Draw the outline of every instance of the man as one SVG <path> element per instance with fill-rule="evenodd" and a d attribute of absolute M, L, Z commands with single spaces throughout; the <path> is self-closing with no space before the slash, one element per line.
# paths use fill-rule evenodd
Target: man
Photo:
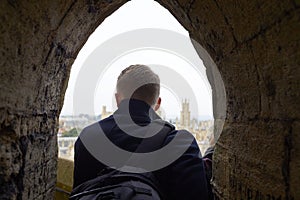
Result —
<path fill-rule="evenodd" d="M 127 127 L 146 126 L 159 117 L 154 113 L 159 109 L 161 102 L 159 95 L 160 91 L 160 79 L 148 66 L 142 65 L 132 65 L 121 72 L 118 78 L 117 85 L 117 91 L 115 95 L 118 108 L 116 112 L 109 117 L 98 122 L 105 135 L 112 143 L 120 148 L 134 153 L 143 139 L 126 134 L 126 130 L 118 125 L 123 122 L 118 122 L 116 115 L 122 119 L 132 119 L 134 124 L 126 123 Z M 177 141 L 177 147 L 171 150 L 170 154 L 181 148 L 186 148 L 178 158 L 168 165 L 154 171 L 153 174 L 158 182 L 160 189 L 168 199 L 172 200 L 177 199 L 184 200 L 203 199 L 208 199 L 208 186 L 203 162 L 199 148 L 194 138 L 192 138 L 192 142 L 188 142 L 184 139 Z M 83 143 L 81 137 L 84 133 L 86 137 L 92 137 L 93 133 L 89 132 L 89 126 L 81 134 L 75 143 L 74 174 L 74 187 L 75 187 L 86 181 L 95 178 L 104 169 L 108 167 L 97 159 L 89 152 L 88 148 Z M 162 147 L 169 145 L 176 136 L 183 133 L 176 130 L 172 130 L 163 141 Z M 191 136 L 186 130 L 184 134 Z"/>

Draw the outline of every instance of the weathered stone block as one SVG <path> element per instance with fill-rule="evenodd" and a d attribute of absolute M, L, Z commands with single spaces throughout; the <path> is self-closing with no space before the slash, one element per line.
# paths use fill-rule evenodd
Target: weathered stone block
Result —
<path fill-rule="evenodd" d="M 285 151 L 287 147 L 285 141 L 289 134 L 289 130 L 290 124 L 283 121 L 272 121 L 268 122 L 262 121 L 255 121 L 251 123 L 226 124 L 222 134 L 217 145 L 216 152 L 214 159 L 214 172 L 213 184 L 222 199 L 265 199 L 269 197 L 285 199 L 287 195 L 285 191 L 287 183 L 285 176 L 285 170 L 289 170 L 286 162 Z"/>
<path fill-rule="evenodd" d="M 288 161 L 290 162 L 289 164 L 290 170 L 288 176 L 289 181 L 290 181 L 288 186 L 290 191 L 290 196 L 294 198 L 296 200 L 296 199 L 300 199 L 300 192 L 299 188 L 300 182 L 300 175 L 299 177 L 300 171 L 300 124 L 299 120 L 293 123 L 291 137 L 291 146 L 289 150 L 290 150 L 290 157 Z"/>
<path fill-rule="evenodd" d="M 226 21 L 223 14 L 219 8 L 215 1 L 204 1 L 201 0 L 197 1 L 193 1 L 189 10 L 187 11 L 191 21 L 192 26 L 195 31 L 191 33 L 191 36 L 202 44 L 205 48 L 211 55 L 213 59 L 218 60 L 220 59 L 232 50 L 236 45 L 234 37 L 231 28 Z"/>
<path fill-rule="evenodd" d="M 261 94 L 261 117 L 266 118 L 280 119 L 299 118 L 300 116 L 300 105 L 298 99 L 300 99 L 300 81 L 299 77 L 300 73 L 300 54 L 299 50 L 300 40 L 300 34 L 299 17 L 296 12 L 286 17 L 278 24 L 264 34 L 258 37 L 251 42 L 254 57 L 253 60 L 257 66 L 259 90 Z"/>
<path fill-rule="evenodd" d="M 258 82 L 258 75 L 256 66 L 253 59 L 252 49 L 248 46 L 244 46 L 236 49 L 226 56 L 223 60 L 218 63 L 218 67 L 221 73 L 225 86 L 226 90 L 227 110 L 227 120 L 234 121 L 243 121 L 251 119 L 255 119 L 259 117 L 260 111 L 260 92 Z"/>
<path fill-rule="evenodd" d="M 216 2 L 223 15 L 231 28 L 236 39 L 238 43 L 242 43 L 260 34 L 278 21 L 285 17 L 286 13 L 290 11 L 295 9 L 295 8 L 292 2 L 271 0 L 266 1 L 260 0 L 247 1 L 231 0 L 227 1 L 217 0 Z M 231 11 L 235 10 L 235 12 Z"/>

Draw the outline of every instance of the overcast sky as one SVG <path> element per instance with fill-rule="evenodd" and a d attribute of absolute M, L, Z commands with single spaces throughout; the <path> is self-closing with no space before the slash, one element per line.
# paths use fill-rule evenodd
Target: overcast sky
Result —
<path fill-rule="evenodd" d="M 211 90 L 205 74 L 205 68 L 190 42 L 186 42 L 184 48 L 188 49 L 189 59 L 183 57 L 173 52 L 169 51 L 154 49 L 143 49 L 132 51 L 113 60 L 105 69 L 99 78 L 94 95 L 94 105 L 93 113 L 87 112 L 84 104 L 80 109 L 80 113 L 94 114 L 97 115 L 101 113 L 103 105 L 106 105 L 108 111 L 114 111 L 116 108 L 114 97 L 116 79 L 121 70 L 132 64 L 147 64 L 160 76 L 162 84 L 161 94 L 162 100 L 162 109 L 168 118 L 174 118 L 180 115 L 181 103 L 186 98 L 190 100 L 190 106 L 192 117 L 209 116 L 212 118 L 212 103 Z M 132 0 L 121 7 L 104 21 L 89 38 L 79 53 L 72 67 L 68 87 L 66 92 L 64 105 L 62 110 L 61 115 L 73 115 L 73 97 L 76 80 L 80 75 L 80 71 L 85 62 L 96 48 L 113 37 L 137 29 L 152 28 L 173 31 L 188 38 L 188 33 L 170 13 L 156 2 L 152 0 Z M 90 74 L 95 73 L 91 67 Z"/>

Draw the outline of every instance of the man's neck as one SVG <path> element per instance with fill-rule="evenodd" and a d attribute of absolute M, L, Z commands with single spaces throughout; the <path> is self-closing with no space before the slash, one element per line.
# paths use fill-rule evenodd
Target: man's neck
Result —
<path fill-rule="evenodd" d="M 148 116 L 151 120 L 155 119 L 160 118 L 156 113 L 151 106 L 144 101 L 136 99 L 123 99 L 120 103 L 117 111 L 116 112 L 116 113 L 121 114 L 130 114 L 130 116 Z"/>

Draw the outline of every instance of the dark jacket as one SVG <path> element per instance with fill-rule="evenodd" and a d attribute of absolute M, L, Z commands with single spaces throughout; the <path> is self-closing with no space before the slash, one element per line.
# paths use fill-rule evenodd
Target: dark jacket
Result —
<path fill-rule="evenodd" d="M 154 171 L 153 173 L 160 185 L 159 186 L 168 199 L 177 200 L 175 199 L 185 200 L 201 199 L 203 200 L 208 199 L 208 188 L 201 153 L 194 138 L 192 144 L 187 144 L 185 140 L 181 141 L 177 148 L 187 147 L 185 153 L 172 163 L 164 168 Z M 88 180 L 95 178 L 101 171 L 107 167 L 90 154 L 79 137 L 75 143 L 74 174 L 74 187 L 75 187 Z M 133 153 L 141 142 L 141 139 L 136 137 L 131 136 L 123 132 L 117 125 L 113 115 L 98 122 L 108 139 L 117 146 Z M 157 116 L 149 105 L 139 100 L 130 100 L 129 108 L 131 117 L 136 124 L 143 126 L 149 124 Z M 181 133 L 175 130 L 174 130 L 169 133 L 164 142 L 163 146 L 168 144 L 178 134 L 191 134 L 186 131 Z M 114 115 L 125 115 L 125 104 L 123 100 Z M 88 136 L 94 134 L 83 131 Z"/>

